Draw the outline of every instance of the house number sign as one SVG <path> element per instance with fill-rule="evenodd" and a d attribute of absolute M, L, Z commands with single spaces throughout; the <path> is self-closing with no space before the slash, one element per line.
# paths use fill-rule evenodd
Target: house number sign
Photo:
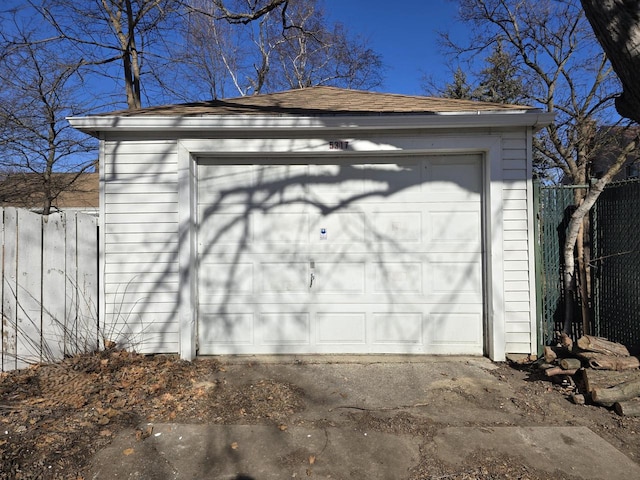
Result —
<path fill-rule="evenodd" d="M 329 150 L 348 150 L 349 142 L 350 141 L 339 140 L 335 140 L 337 141 L 330 141 L 329 144 Z"/>

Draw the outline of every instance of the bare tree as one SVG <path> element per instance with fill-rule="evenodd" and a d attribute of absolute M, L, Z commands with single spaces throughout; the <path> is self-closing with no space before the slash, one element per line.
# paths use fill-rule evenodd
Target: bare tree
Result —
<path fill-rule="evenodd" d="M 172 92 L 175 96 L 184 100 L 204 99 L 251 94 L 261 90 L 261 85 L 268 70 L 269 52 L 259 49 L 266 44 L 255 38 L 263 32 L 264 18 L 255 19 L 255 25 L 248 25 L 233 19 L 227 19 L 224 12 L 209 0 L 189 0 L 187 10 L 188 12 L 182 26 L 184 40 L 181 50 L 173 51 L 173 57 L 180 60 L 192 82 L 188 93 L 174 88 Z"/>
<path fill-rule="evenodd" d="M 556 121 L 545 129 L 535 140 L 536 154 L 553 168 L 560 172 L 563 179 L 577 185 L 586 185 L 592 174 L 590 167 L 597 149 L 594 142 L 597 125 L 616 123 L 619 119 L 610 113 L 617 82 L 604 54 L 599 47 L 577 0 L 460 0 L 459 18 L 471 27 L 473 37 L 468 45 L 458 45 L 445 35 L 445 43 L 455 54 L 472 56 L 501 42 L 506 52 L 513 57 L 515 67 L 527 88 L 522 101 L 556 114 Z M 565 325 L 567 334 L 573 322 L 573 298 L 577 297 L 575 258 L 576 244 L 579 252 L 578 263 L 582 278 L 580 284 L 583 302 L 588 302 L 589 295 L 585 273 L 588 266 L 588 250 L 582 248 L 585 216 L 606 184 L 621 167 L 623 161 L 611 164 L 607 172 L 590 188 L 575 190 L 575 211 L 571 219 L 564 248 Z"/>
<path fill-rule="evenodd" d="M 316 2 L 301 2 L 290 6 L 285 15 L 288 23 L 300 27 L 284 33 L 283 41 L 275 43 L 274 59 L 279 65 L 279 74 L 274 82 L 274 88 L 303 88 L 316 85 L 329 85 L 360 89 L 372 89 L 381 85 L 383 68 L 380 56 L 368 47 L 367 41 L 360 37 L 352 37 L 344 25 L 339 23 L 330 26 L 325 19 L 323 11 L 317 7 Z M 275 31 L 266 38 L 274 38 Z"/>
<path fill-rule="evenodd" d="M 186 101 L 225 96 L 233 92 L 243 95 L 311 85 L 327 84 L 357 88 L 372 88 L 380 85 L 382 66 L 380 58 L 361 38 L 350 36 L 343 26 L 328 24 L 316 1 L 294 2 L 287 0 L 112 0 L 30 0 L 30 5 L 46 18 L 56 34 L 83 58 L 83 73 L 102 89 L 102 98 L 124 93 L 128 109 L 140 108 L 143 103 L 181 100 Z"/>
<path fill-rule="evenodd" d="M 207 91 L 214 91 L 216 97 L 232 89 L 241 95 L 254 94 L 293 88 L 302 88 L 315 85 L 328 85 L 366 89 L 375 88 L 381 84 L 383 67 L 380 56 L 368 47 L 367 41 L 359 37 L 351 36 L 342 24 L 329 24 L 317 0 L 302 2 L 271 1 L 255 2 L 191 0 L 186 45 L 190 68 L 197 78 L 202 77 L 197 72 L 206 72 Z"/>
<path fill-rule="evenodd" d="M 168 57 L 164 36 L 172 36 L 172 22 L 176 20 L 182 3 L 178 0 L 88 0 L 81 2 L 73 0 L 44 0 L 39 4 L 35 4 L 36 8 L 50 23 L 61 37 L 67 41 L 68 48 L 76 49 L 84 60 L 85 68 L 91 67 L 112 82 L 122 85 L 126 98 L 127 106 L 131 109 L 141 107 L 145 86 L 142 80 L 145 72 L 153 72 L 155 59 Z M 113 70 L 113 66 L 119 63 L 121 68 Z M 156 86 L 148 85 L 147 90 Z"/>
<path fill-rule="evenodd" d="M 3 186 L 9 186 L 11 191 L 7 192 L 0 187 L 1 200 L 5 201 L 8 194 L 21 197 L 26 202 L 25 206 L 38 207 L 46 215 L 50 213 L 53 204 L 61 192 L 70 190 L 79 176 L 94 167 L 96 143 L 71 127 L 66 120 L 66 116 L 85 113 L 87 106 L 77 98 L 77 72 L 83 61 L 67 57 L 60 45 L 60 38 L 38 38 L 39 29 L 35 26 L 24 26 L 16 21 L 11 25 L 5 20 L 0 38 L 0 166 Z M 8 177 L 13 176 L 19 181 L 11 181 Z M 62 176 L 55 172 L 69 173 Z"/>
<path fill-rule="evenodd" d="M 588 180 L 594 121 L 612 121 L 609 113 L 616 84 L 605 56 L 597 44 L 576 0 L 460 0 L 460 19 L 471 26 L 472 38 L 468 45 L 458 45 L 445 36 L 446 45 L 459 55 L 475 55 L 501 42 L 513 61 L 518 74 L 527 88 L 521 101 L 556 113 L 556 121 L 546 129 L 536 146 L 563 177 L 575 184 L 584 184 Z"/>

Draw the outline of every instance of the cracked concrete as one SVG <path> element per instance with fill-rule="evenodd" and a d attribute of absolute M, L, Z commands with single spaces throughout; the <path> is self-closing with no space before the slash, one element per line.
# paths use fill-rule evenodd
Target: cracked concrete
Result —
<path fill-rule="evenodd" d="M 509 383 L 490 372 L 496 367 L 488 359 L 457 357 L 423 357 L 418 361 L 376 361 L 308 362 L 228 362 L 223 371 L 212 374 L 211 381 L 223 380 L 237 385 L 254 386 L 263 378 L 272 378 L 295 385 L 304 391 L 305 409 L 292 414 L 284 427 L 266 421 L 259 425 L 155 424 L 151 435 L 142 441 L 136 440 L 134 429 L 121 432 L 92 459 L 89 478 L 94 480 L 113 479 L 191 479 L 260 480 L 281 478 L 382 479 L 437 478 L 416 474 L 416 467 L 431 461 L 443 472 L 469 471 L 478 457 L 493 456 L 500 462 L 523 464 L 528 478 L 602 479 L 611 480 L 640 478 L 640 466 L 586 426 L 575 426 L 531 424 L 537 418 L 547 419 L 550 411 L 582 408 L 563 401 L 554 404 L 537 397 L 519 397 L 515 390 L 525 383 Z M 540 417 L 530 416 L 535 401 L 548 408 Z M 448 475 L 444 478 L 481 478 Z M 571 414 L 580 417 L 582 410 Z"/>

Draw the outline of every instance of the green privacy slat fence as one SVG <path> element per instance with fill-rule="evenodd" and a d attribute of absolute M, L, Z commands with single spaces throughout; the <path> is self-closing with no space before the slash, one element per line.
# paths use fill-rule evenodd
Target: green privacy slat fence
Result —
<path fill-rule="evenodd" d="M 640 180 L 611 183 L 600 196 L 592 212 L 593 257 L 594 311 L 594 333 L 629 346 L 640 346 Z"/>
<path fill-rule="evenodd" d="M 573 210 L 575 189 L 585 187 L 565 186 L 542 187 L 538 184 L 536 188 L 538 199 L 537 225 L 538 235 L 537 263 L 538 267 L 538 323 L 539 333 L 538 337 L 541 345 L 548 345 L 554 342 L 555 332 L 563 330 L 564 316 L 564 296 L 562 287 L 563 261 L 563 248 L 566 230 L 570 216 Z M 576 305 L 574 309 L 575 316 L 572 328 L 572 337 L 580 337 L 582 328 L 582 320 L 580 316 L 580 308 Z"/>
<path fill-rule="evenodd" d="M 631 347 L 640 347 L 640 179 L 608 184 L 592 210 L 589 235 L 592 240 L 592 249 L 593 321 L 593 333 Z M 574 190 L 585 186 L 563 186 L 541 187 L 537 184 L 537 252 L 538 325 L 540 345 L 548 345 L 554 342 L 554 332 L 563 329 L 564 297 L 562 287 L 563 259 L 562 250 L 568 220 L 572 210 Z M 579 308 L 577 304 L 574 309 L 575 316 L 572 329 L 574 339 L 582 335 L 582 321 Z"/>

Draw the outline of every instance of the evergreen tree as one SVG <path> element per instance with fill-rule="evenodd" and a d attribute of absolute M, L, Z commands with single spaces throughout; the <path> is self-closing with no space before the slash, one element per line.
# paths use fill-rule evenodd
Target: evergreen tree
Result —
<path fill-rule="evenodd" d="M 515 104 L 519 103 L 527 97 L 527 92 L 522 78 L 518 73 L 515 60 L 509 52 L 505 51 L 501 40 L 498 40 L 491 55 L 485 59 L 486 67 L 479 72 L 479 86 L 473 93 L 472 98 L 480 101 L 509 104 Z"/>
<path fill-rule="evenodd" d="M 459 66 L 454 73 L 453 81 L 446 84 L 438 93 L 445 98 L 464 99 L 506 104 L 517 104 L 528 98 L 528 92 L 522 77 L 518 73 L 514 57 L 504 49 L 502 42 L 497 41 L 492 52 L 485 60 L 485 67 L 475 76 L 478 82 L 476 87 L 467 80 L 467 75 Z"/>
<path fill-rule="evenodd" d="M 465 72 L 459 67 L 454 73 L 453 82 L 446 84 L 441 93 L 442 96 L 446 98 L 461 99 L 472 99 L 473 95 L 472 88 L 467 81 Z"/>

